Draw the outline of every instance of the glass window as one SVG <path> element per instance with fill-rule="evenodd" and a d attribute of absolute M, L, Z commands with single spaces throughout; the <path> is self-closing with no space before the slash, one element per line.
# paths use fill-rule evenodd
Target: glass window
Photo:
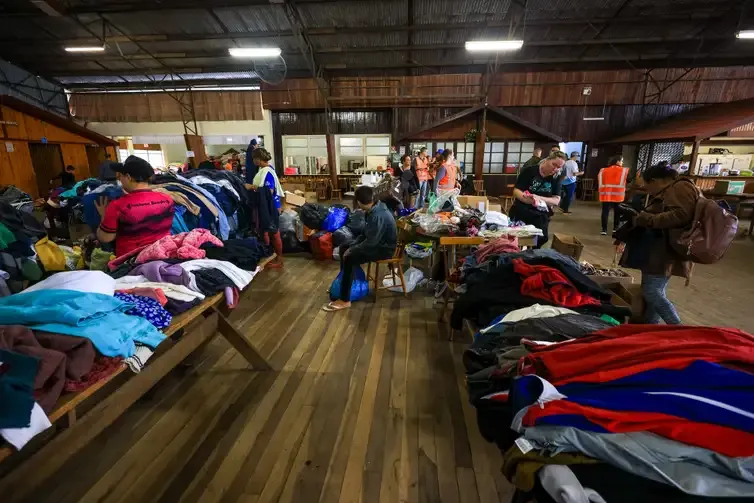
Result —
<path fill-rule="evenodd" d="M 532 157 L 535 146 L 534 142 L 508 142 L 508 152 L 505 171 L 509 173 L 518 173 L 521 167 L 526 161 Z"/>
<path fill-rule="evenodd" d="M 321 166 L 327 163 L 327 156 L 326 139 L 325 135 L 310 136 L 283 136 L 283 146 L 284 168 L 296 168 L 298 174 L 318 174 Z"/>
<path fill-rule="evenodd" d="M 130 155 L 127 149 L 119 149 L 118 152 L 119 161 L 122 162 L 124 162 L 128 157 Z"/>
<path fill-rule="evenodd" d="M 165 163 L 162 151 L 160 150 L 134 150 L 133 155 L 142 159 L 150 163 L 153 168 L 161 167 L 165 167 Z"/>
<path fill-rule="evenodd" d="M 483 173 L 488 174 L 503 174 L 503 166 L 505 158 L 506 146 L 506 142 L 485 142 L 485 152 L 483 162 Z"/>
<path fill-rule="evenodd" d="M 367 168 L 367 157 L 373 156 L 382 158 L 379 164 L 385 166 L 387 162 L 387 158 L 390 154 L 391 138 L 389 135 L 381 136 L 372 136 L 363 135 L 359 136 L 336 136 L 337 148 L 337 157 L 338 173 L 351 173 L 358 169 Z"/>

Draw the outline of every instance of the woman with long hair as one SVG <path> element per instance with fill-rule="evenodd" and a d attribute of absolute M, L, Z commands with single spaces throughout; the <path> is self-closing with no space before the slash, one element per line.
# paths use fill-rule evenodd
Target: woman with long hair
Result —
<path fill-rule="evenodd" d="M 281 200 L 284 196 L 284 192 L 276 174 L 274 167 L 270 164 L 271 156 L 269 152 L 263 148 L 257 148 L 251 152 L 253 164 L 257 169 L 253 177 L 251 184 L 247 184 L 247 188 L 251 190 L 270 190 L 275 206 L 279 214 L 281 207 Z M 268 264 L 268 267 L 275 268 L 283 268 L 283 256 L 282 241 L 279 230 L 275 224 L 274 230 L 269 230 L 264 233 L 263 237 L 265 244 L 270 245 L 271 244 L 277 256 L 275 261 Z M 249 173 L 247 171 L 247 181 Z"/>

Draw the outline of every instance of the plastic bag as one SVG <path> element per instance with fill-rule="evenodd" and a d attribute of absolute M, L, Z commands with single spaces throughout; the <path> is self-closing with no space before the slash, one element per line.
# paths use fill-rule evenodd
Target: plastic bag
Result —
<path fill-rule="evenodd" d="M 338 247 L 345 244 L 351 244 L 355 239 L 352 231 L 346 226 L 344 226 L 334 232 L 332 238 L 334 247 Z"/>
<path fill-rule="evenodd" d="M 284 254 L 291 253 L 298 253 L 306 250 L 304 246 L 299 241 L 295 231 L 286 231 L 281 233 L 281 237 Z"/>
<path fill-rule="evenodd" d="M 369 295 L 369 283 L 363 270 L 360 266 L 355 266 L 353 273 L 353 281 L 351 287 L 350 296 L 349 300 L 352 302 L 357 301 Z M 330 286 L 329 292 L 331 300 L 336 300 L 340 298 L 341 285 L 343 272 L 341 270 Z"/>
<path fill-rule="evenodd" d="M 421 227 L 426 233 L 433 234 L 447 233 L 457 230 L 457 226 L 442 220 L 437 216 L 424 213 L 419 214 L 415 214 L 412 221 Z"/>
<path fill-rule="evenodd" d="M 406 288 L 406 292 L 412 292 L 416 287 L 424 278 L 422 271 L 413 267 L 411 267 L 404 272 L 404 277 Z M 393 286 L 392 273 L 388 273 L 388 275 L 383 278 L 383 286 L 394 292 L 403 292 L 403 289 L 399 286 Z M 400 278 L 396 270 L 396 281 L 400 283 Z"/>
<path fill-rule="evenodd" d="M 51 241 L 45 236 L 38 241 L 34 246 L 34 248 L 38 256 L 39 261 L 46 272 L 62 271 L 67 270 L 66 258 L 63 252 L 57 244 Z"/>
<path fill-rule="evenodd" d="M 325 217 L 327 214 L 327 209 L 316 204 L 306 203 L 302 208 L 300 214 L 300 219 L 306 227 L 316 230 L 321 230 Z M 321 208 L 325 209 L 323 212 Z"/>
<path fill-rule="evenodd" d="M 358 209 L 350 213 L 346 226 L 353 232 L 354 236 L 360 235 L 364 230 L 366 224 L 365 220 L 366 216 L 365 211 Z"/>
<path fill-rule="evenodd" d="M 454 208 L 457 206 L 456 198 L 460 192 L 457 188 L 437 195 L 433 194 L 430 194 L 430 201 L 427 213 L 432 214 L 442 211 L 446 203 L 450 201 Z"/>
<path fill-rule="evenodd" d="M 328 209 L 328 214 L 324 221 L 322 229 L 329 232 L 333 232 L 339 229 L 345 225 L 348 218 L 348 209 L 341 207 L 333 206 Z"/>
<path fill-rule="evenodd" d="M 281 233 L 292 231 L 292 232 L 296 232 L 296 220 L 299 220 L 299 215 L 294 211 L 289 209 L 284 211 L 280 214 L 279 221 L 279 229 Z"/>
<path fill-rule="evenodd" d="M 309 242 L 311 249 L 311 253 L 316 260 L 331 260 L 333 248 L 332 237 L 332 233 L 321 231 L 314 234 L 309 238 Z"/>
<path fill-rule="evenodd" d="M 429 257 L 433 254 L 432 243 L 430 242 L 414 242 L 406 245 L 404 249 L 406 253 L 410 258 L 415 259 L 424 259 Z"/>

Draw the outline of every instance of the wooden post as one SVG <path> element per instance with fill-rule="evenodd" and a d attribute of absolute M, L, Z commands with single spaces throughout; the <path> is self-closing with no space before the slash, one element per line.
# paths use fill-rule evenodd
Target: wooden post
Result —
<path fill-rule="evenodd" d="M 187 150 L 194 152 L 194 157 L 187 160 L 192 168 L 196 168 L 199 164 L 207 159 L 205 148 L 203 142 L 203 137 L 198 135 L 184 134 L 184 137 Z"/>
<path fill-rule="evenodd" d="M 698 175 L 696 165 L 698 157 L 701 140 L 696 140 L 693 145 L 692 149 L 691 158 L 689 166 L 689 175 Z"/>
<path fill-rule="evenodd" d="M 326 143 L 328 162 L 332 187 L 335 189 L 339 188 L 338 183 L 336 160 L 335 143 L 335 139 L 333 134 L 326 134 Z"/>
<path fill-rule="evenodd" d="M 475 180 L 483 180 L 483 171 L 484 153 L 486 138 L 486 126 L 487 108 L 484 106 L 481 122 L 481 127 L 479 128 L 475 144 L 474 163 L 474 176 Z"/>

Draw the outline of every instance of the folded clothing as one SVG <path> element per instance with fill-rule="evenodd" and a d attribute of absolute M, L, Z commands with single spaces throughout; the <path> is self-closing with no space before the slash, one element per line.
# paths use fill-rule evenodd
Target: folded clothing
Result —
<path fill-rule="evenodd" d="M 200 246 L 206 253 L 206 257 L 209 259 L 221 260 L 230 262 L 247 271 L 254 271 L 257 267 L 259 261 L 268 256 L 272 255 L 273 251 L 271 247 L 259 242 L 254 238 L 247 238 L 245 239 L 235 239 L 224 241 L 224 247 L 217 247 L 210 243 L 205 243 Z"/>
<path fill-rule="evenodd" d="M 220 247 L 224 246 L 222 241 L 213 236 L 209 230 L 199 228 L 188 232 L 164 237 L 140 251 L 136 259 L 136 263 L 142 263 L 150 261 L 170 258 L 189 259 L 200 259 L 205 257 L 205 251 L 199 247 L 208 242 Z"/>
<path fill-rule="evenodd" d="M 528 265 L 521 259 L 515 259 L 513 263 L 514 271 L 522 277 L 521 294 L 532 297 L 545 300 L 556 305 L 566 307 L 577 307 L 585 305 L 596 305 L 601 304 L 599 300 L 579 291 L 573 284 L 569 282 L 568 278 L 557 269 L 543 265 Z"/>
<path fill-rule="evenodd" d="M 93 293 L 85 293 L 69 290 L 42 290 L 0 298 L 0 324 L 22 324 L 36 330 L 78 336 L 88 338 L 99 352 L 106 356 L 131 356 L 135 350 L 134 342 L 141 342 L 154 348 L 166 337 L 149 322 L 139 317 L 124 314 L 135 305 L 127 303 L 111 296 Z"/>
<path fill-rule="evenodd" d="M 0 428 L 20 428 L 27 427 L 30 423 L 32 411 L 35 405 L 35 400 L 33 394 L 39 359 L 7 350 L 0 349 L 0 402 L 2 406 L 0 410 Z"/>
<path fill-rule="evenodd" d="M 79 392 L 86 389 L 116 372 L 123 364 L 124 360 L 120 357 L 111 358 L 99 355 L 95 359 L 90 371 L 86 374 L 75 380 L 67 380 L 65 384 L 65 392 Z"/>
<path fill-rule="evenodd" d="M 115 297 L 125 302 L 134 304 L 134 307 L 126 311 L 126 314 L 143 317 L 158 329 L 167 328 L 172 320 L 172 315 L 161 306 L 159 302 L 151 298 L 142 296 L 124 293 L 115 293 Z"/>
<path fill-rule="evenodd" d="M 158 302 L 161 306 L 165 306 L 167 304 L 168 300 L 164 293 L 163 289 L 155 288 L 131 288 L 133 289 L 117 290 L 121 293 L 125 293 L 149 298 L 153 299 Z"/>
<path fill-rule="evenodd" d="M 149 359 L 154 353 L 152 349 L 147 346 L 136 344 L 136 350 L 134 355 L 126 359 L 125 362 L 133 373 L 139 373 L 143 368 L 146 364 Z"/>
<path fill-rule="evenodd" d="M 193 271 L 197 286 L 205 295 L 213 295 L 223 291 L 227 287 L 235 287 L 234 282 L 223 272 L 217 269 L 201 269 Z"/>
<path fill-rule="evenodd" d="M 170 264 L 164 261 L 157 260 L 145 263 L 137 266 L 130 271 L 128 275 L 133 276 L 144 276 L 148 281 L 163 283 L 169 283 L 189 287 L 191 278 L 189 274 L 178 264 Z"/>
<path fill-rule="evenodd" d="M 102 294 L 112 296 L 115 289 L 115 280 L 104 272 L 98 271 L 77 270 L 73 271 L 58 272 L 24 290 L 24 293 L 33 292 L 39 290 L 59 289 L 60 290 L 73 290 L 81 292 Z"/>
<path fill-rule="evenodd" d="M 193 260 L 181 263 L 180 266 L 185 270 L 190 272 L 201 269 L 216 269 L 224 273 L 227 277 L 231 279 L 235 285 L 239 290 L 243 290 L 252 280 L 258 271 L 258 269 L 252 272 L 246 271 L 231 263 L 226 261 L 207 259 L 202 259 L 198 260 Z M 192 289 L 195 289 L 195 279 L 192 283 Z"/>
<path fill-rule="evenodd" d="M 197 289 L 191 289 L 186 286 L 160 282 L 150 282 L 143 276 L 124 276 L 116 280 L 116 290 L 127 290 L 135 288 L 145 288 L 160 289 L 168 299 L 174 299 L 179 301 L 188 302 L 198 299 L 203 300 L 205 296 Z"/>
<path fill-rule="evenodd" d="M 33 403 L 29 421 L 26 426 L 15 428 L 0 428 L 0 435 L 10 444 L 18 450 L 24 447 L 33 437 L 51 427 L 52 425 L 47 416 L 38 403 Z"/>

